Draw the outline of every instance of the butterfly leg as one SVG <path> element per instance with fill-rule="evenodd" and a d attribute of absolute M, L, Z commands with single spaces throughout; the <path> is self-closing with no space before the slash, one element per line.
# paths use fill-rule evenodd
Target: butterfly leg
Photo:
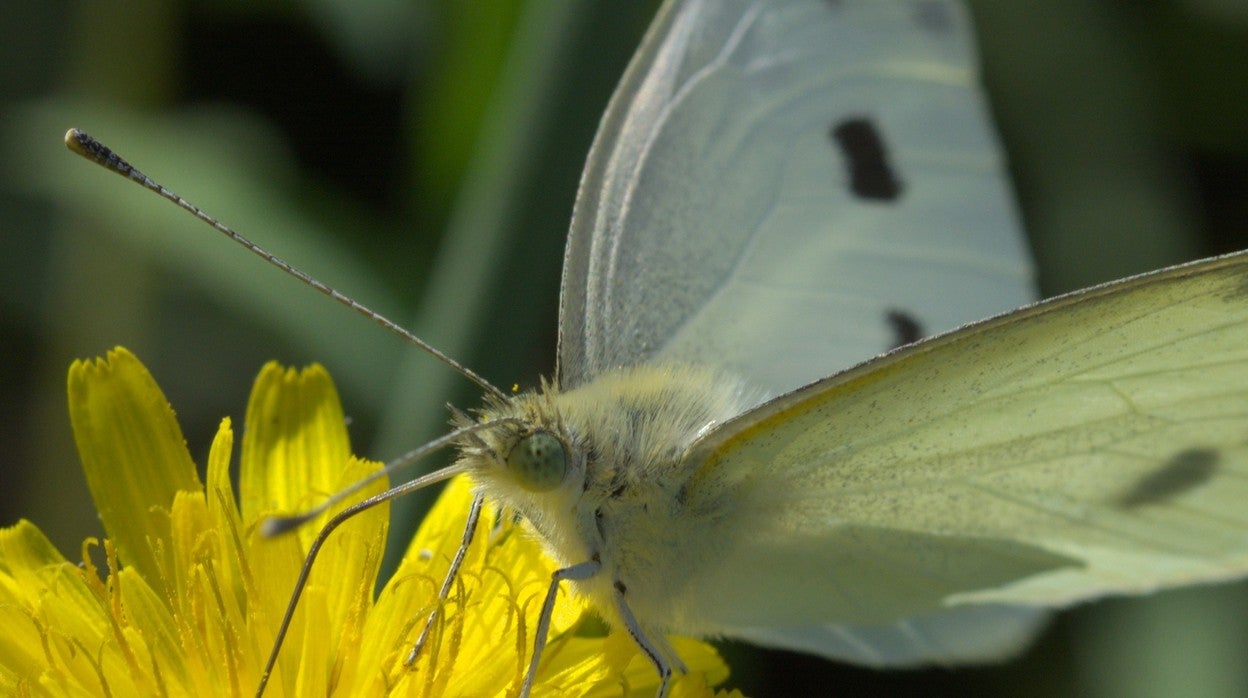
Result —
<path fill-rule="evenodd" d="M 571 580 L 575 581 L 589 579 L 601 570 L 601 563 L 595 555 L 593 559 L 568 567 L 557 570 L 552 574 L 550 586 L 544 600 L 535 634 L 534 650 L 520 694 L 520 698 L 529 698 L 541 655 L 546 643 L 552 615 L 560 584 L 563 580 Z"/>
<path fill-rule="evenodd" d="M 478 525 L 484 498 L 478 493 L 471 503 L 460 545 L 444 579 L 438 595 L 437 603 L 426 619 L 423 629 L 404 662 L 404 666 L 410 668 L 415 662 L 427 641 L 434 623 L 441 607 L 447 598 L 475 534 Z"/>
<path fill-rule="evenodd" d="M 680 673 L 687 673 L 687 669 L 671 645 L 661 633 L 647 633 L 637 621 L 626 601 L 623 585 L 617 581 L 615 596 L 617 610 L 630 635 L 642 651 L 657 668 L 661 681 L 655 698 L 665 698 L 667 694 L 673 667 Z"/>

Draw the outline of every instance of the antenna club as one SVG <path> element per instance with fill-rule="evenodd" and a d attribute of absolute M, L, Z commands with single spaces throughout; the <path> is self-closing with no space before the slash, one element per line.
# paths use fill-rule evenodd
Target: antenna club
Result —
<path fill-rule="evenodd" d="M 81 155 L 87 156 L 85 149 L 85 142 L 94 141 L 89 136 L 76 128 L 69 128 L 64 137 L 64 143 L 70 150 Z"/>
<path fill-rule="evenodd" d="M 260 533 L 263 538 L 273 538 L 284 534 L 298 527 L 307 521 L 309 517 L 303 516 L 296 516 L 292 517 L 268 517 L 263 520 L 260 525 Z"/>
<path fill-rule="evenodd" d="M 64 142 L 69 150 L 110 170 L 127 177 L 133 177 L 136 172 L 130 164 L 105 145 L 88 134 L 76 128 L 71 128 L 65 133 Z"/>
<path fill-rule="evenodd" d="M 83 157 L 97 161 L 106 160 L 117 157 L 112 151 L 97 140 L 76 128 L 70 128 L 66 133 L 64 139 L 65 145 L 73 152 Z"/>

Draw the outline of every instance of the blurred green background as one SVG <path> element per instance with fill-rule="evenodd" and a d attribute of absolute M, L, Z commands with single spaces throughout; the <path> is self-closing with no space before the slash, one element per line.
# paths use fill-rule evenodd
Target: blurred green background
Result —
<path fill-rule="evenodd" d="M 284 276 L 151 195 L 68 154 L 60 140 L 70 125 L 98 136 L 143 170 L 285 258 L 410 328 L 503 387 L 530 386 L 553 369 L 558 280 L 563 242 L 578 178 L 598 117 L 654 9 L 654 2 L 321 0 L 308 2 L 53 1 L 11 4 L 0 18 L 0 232 L 0 419 L 0 524 L 31 517 L 73 558 L 83 536 L 101 534 L 80 473 L 66 417 L 63 382 L 69 362 L 124 344 L 147 364 L 176 408 L 193 453 L 201 462 L 221 416 L 241 417 L 250 383 L 264 360 L 326 364 L 340 386 L 358 453 L 385 460 L 439 432 L 446 402 L 475 405 L 474 387 L 386 333 Z M 1248 244 L 1248 6 L 1240 0 L 1051 0 L 1045 3 L 981 0 L 974 5 L 988 83 L 1046 295 Z M 1062 615 L 1031 653 L 1000 668 L 877 673 L 779 653 L 753 653 L 731 646 L 735 684 L 753 695 L 1194 695 L 1248 696 L 1248 585 L 1170 593 L 1148 601 L 1111 601 Z"/>

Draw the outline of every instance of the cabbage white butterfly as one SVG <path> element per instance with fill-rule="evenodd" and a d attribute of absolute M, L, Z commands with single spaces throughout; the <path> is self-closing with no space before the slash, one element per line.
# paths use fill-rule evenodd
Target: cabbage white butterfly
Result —
<path fill-rule="evenodd" d="M 500 426 L 465 439 L 464 466 L 477 474 L 485 494 L 523 513 L 567 566 L 551 586 L 565 579 L 634 636 L 662 673 L 680 665 L 663 638 L 667 631 L 729 636 L 877 665 L 985 659 L 1008 653 L 1032 636 L 1042 610 L 1097 596 L 1244 576 L 1248 557 L 1248 520 L 1243 511 L 1245 387 L 1243 257 L 1232 255 L 1084 291 L 911 345 L 913 339 L 1026 302 L 1028 270 L 976 89 L 962 11 L 949 3 L 690 3 L 665 5 L 612 103 L 591 156 L 567 248 L 557 391 L 494 400 L 487 412 Z M 909 346 L 830 378 L 824 374 L 902 343 Z M 682 120 L 705 120 L 692 139 Z"/>

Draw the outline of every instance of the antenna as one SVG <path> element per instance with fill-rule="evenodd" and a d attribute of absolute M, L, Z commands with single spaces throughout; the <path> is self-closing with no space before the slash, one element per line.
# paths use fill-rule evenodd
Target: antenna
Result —
<path fill-rule="evenodd" d="M 416 448 L 389 462 L 381 469 L 349 485 L 330 496 L 320 504 L 295 515 L 285 516 L 269 516 L 262 521 L 260 529 L 261 535 L 266 538 L 276 537 L 305 524 L 378 479 L 386 477 L 415 463 L 430 453 L 454 442 L 469 434 L 482 430 L 510 424 L 523 424 L 523 420 L 515 417 L 505 417 L 485 422 L 481 422 L 456 429 L 430 442 Z M 403 494 L 440 481 L 458 472 L 446 474 L 454 466 L 449 466 L 402 485 L 398 485 L 377 496 L 383 502 Z"/>
<path fill-rule="evenodd" d="M 70 128 L 65 135 L 65 144 L 71 151 L 152 191 L 181 208 L 276 267 L 310 287 L 328 296 L 339 303 L 364 316 L 429 354 L 476 384 L 488 393 L 501 400 L 507 400 L 507 395 L 475 372 L 446 355 L 403 327 L 286 262 L 219 221 L 177 194 L 148 177 L 93 137 L 75 128 Z"/>

